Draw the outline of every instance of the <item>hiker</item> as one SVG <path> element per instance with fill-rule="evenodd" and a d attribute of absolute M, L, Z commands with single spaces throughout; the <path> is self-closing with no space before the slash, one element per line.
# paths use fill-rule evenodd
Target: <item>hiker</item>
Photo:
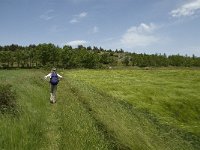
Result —
<path fill-rule="evenodd" d="M 45 78 L 46 80 L 49 76 L 50 80 L 50 103 L 56 103 L 56 96 L 57 84 L 59 83 L 59 79 L 63 77 L 57 73 L 56 72 L 56 68 L 53 68 L 51 72 L 50 74 L 49 72 L 49 74 L 45 76 Z"/>

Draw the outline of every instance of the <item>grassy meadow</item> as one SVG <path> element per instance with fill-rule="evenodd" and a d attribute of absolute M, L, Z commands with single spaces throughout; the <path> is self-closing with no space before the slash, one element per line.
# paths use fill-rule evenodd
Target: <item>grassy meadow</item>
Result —
<path fill-rule="evenodd" d="M 136 69 L 84 70 L 59 70 L 59 73 L 64 77 L 59 84 L 57 95 L 57 103 L 53 105 L 49 103 L 49 86 L 48 82 L 44 80 L 44 76 L 49 72 L 41 70 L 0 70 L 0 82 L 11 84 L 17 95 L 17 105 L 20 113 L 15 116 L 7 114 L 0 114 L 0 149 L 23 149 L 49 149 L 55 150 L 59 149 L 80 150 L 110 149 L 135 150 L 196 150 L 200 148 L 200 70 L 196 69 L 171 69 L 152 69 L 148 70 Z"/>

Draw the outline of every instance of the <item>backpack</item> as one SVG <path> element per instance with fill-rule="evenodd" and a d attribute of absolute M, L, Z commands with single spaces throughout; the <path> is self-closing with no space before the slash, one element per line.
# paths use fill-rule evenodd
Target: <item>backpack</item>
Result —
<path fill-rule="evenodd" d="M 58 76 L 56 73 L 52 73 L 51 75 L 50 82 L 52 85 L 57 85 L 59 81 Z"/>

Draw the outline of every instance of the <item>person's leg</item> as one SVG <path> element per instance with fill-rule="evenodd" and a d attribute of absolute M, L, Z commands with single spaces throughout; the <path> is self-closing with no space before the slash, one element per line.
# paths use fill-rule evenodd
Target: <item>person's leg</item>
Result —
<path fill-rule="evenodd" d="M 54 88 L 52 84 L 50 84 L 50 102 L 53 103 L 53 88 Z"/>
<path fill-rule="evenodd" d="M 56 97 L 57 85 L 53 85 L 53 103 L 56 103 Z"/>

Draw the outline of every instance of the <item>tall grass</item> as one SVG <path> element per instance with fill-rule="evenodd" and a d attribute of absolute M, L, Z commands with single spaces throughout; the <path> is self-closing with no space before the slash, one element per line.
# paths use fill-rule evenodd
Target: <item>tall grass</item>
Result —
<path fill-rule="evenodd" d="M 43 131 L 45 130 L 45 121 L 47 118 L 47 113 L 41 111 L 47 109 L 46 101 L 45 99 L 47 95 L 45 91 L 46 88 L 43 85 L 42 87 L 36 83 L 32 84 L 35 77 L 39 77 L 43 74 L 33 71 L 29 72 L 25 71 L 1 71 L 0 76 L 1 82 L 3 81 L 6 83 L 11 84 L 16 91 L 17 95 L 17 102 L 20 108 L 19 117 L 18 118 L 2 115 L 0 115 L 0 125 L 1 123 L 0 130 L 0 149 L 37 149 L 41 147 L 43 140 L 45 135 Z M 36 80 L 40 81 L 39 79 Z"/>
<path fill-rule="evenodd" d="M 34 149 L 32 150 L 45 149 L 51 150 L 60 149 L 67 149 L 71 150 L 82 149 L 107 149 L 108 142 L 103 139 L 103 134 L 99 133 L 95 126 L 94 121 L 87 112 L 81 104 L 79 103 L 65 84 L 64 82 L 59 85 L 58 90 L 57 99 L 57 103 L 53 105 L 49 103 L 49 83 L 43 80 L 44 75 L 48 72 L 33 70 L 13 70 L 7 71 L 3 70 L 5 71 L 0 71 L 0 81 L 9 84 L 11 84 L 16 91 L 17 95 L 17 102 L 20 107 L 20 112 L 19 117 L 15 118 L 4 114 L 0 114 L 0 149 L 10 150 L 12 149 L 21 150 Z"/>
<path fill-rule="evenodd" d="M 11 85 L 7 84 L 0 84 L 0 112 L 3 113 L 9 113 L 15 115 L 16 115 L 17 111 L 16 98 L 16 94 L 14 90 L 13 91 Z"/>
<path fill-rule="evenodd" d="M 72 79 L 71 84 L 72 82 L 78 91 L 82 89 L 82 93 L 86 97 L 85 99 L 97 116 L 101 122 L 103 124 L 123 143 L 134 149 L 136 148 L 143 149 L 198 149 L 200 146 L 200 135 L 199 133 L 200 129 L 199 112 L 200 104 L 199 98 L 200 82 L 199 77 L 200 73 L 199 70 L 106 70 L 102 71 L 90 70 L 82 70 L 69 72 L 66 74 Z"/>

